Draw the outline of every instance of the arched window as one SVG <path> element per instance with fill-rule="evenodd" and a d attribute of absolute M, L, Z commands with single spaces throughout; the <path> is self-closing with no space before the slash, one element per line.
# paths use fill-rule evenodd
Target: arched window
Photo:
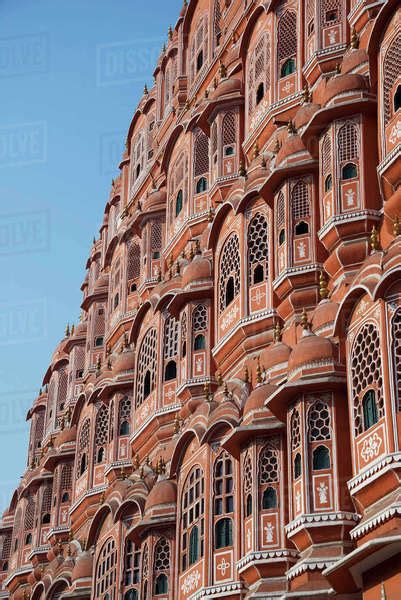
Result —
<path fill-rule="evenodd" d="M 263 99 L 270 86 L 270 38 L 268 33 L 264 32 L 249 55 L 247 67 L 248 77 L 247 75 L 248 89 L 248 113 L 251 114 L 254 109 Z"/>
<path fill-rule="evenodd" d="M 163 594 L 168 592 L 168 576 L 170 568 L 170 545 L 166 538 L 161 538 L 156 544 L 154 556 L 154 569 L 155 591 L 155 595 Z"/>
<path fill-rule="evenodd" d="M 26 536 L 25 541 L 25 545 L 28 545 L 32 543 L 32 534 L 30 533 Z"/>
<path fill-rule="evenodd" d="M 205 15 L 200 18 L 192 39 L 190 50 L 190 73 L 191 83 L 193 83 L 206 61 L 208 56 L 208 15 Z"/>
<path fill-rule="evenodd" d="M 324 187 L 326 193 L 332 189 L 332 183 L 333 185 L 332 179 L 332 175 L 330 174 L 326 177 Z"/>
<path fill-rule="evenodd" d="M 239 240 L 237 234 L 232 234 L 225 243 L 220 260 L 219 295 L 220 295 L 219 302 L 220 313 L 224 311 L 225 309 L 240 292 L 240 263 Z"/>
<path fill-rule="evenodd" d="M 266 280 L 268 275 L 268 225 L 266 217 L 261 213 L 257 213 L 251 221 L 248 230 L 248 261 L 249 283 L 250 285 L 260 283 Z"/>
<path fill-rule="evenodd" d="M 401 33 L 398 31 L 387 50 L 383 63 L 383 91 L 384 125 L 386 126 L 400 106 L 400 85 L 397 88 L 393 99 L 392 96 L 395 82 L 396 82 L 401 72 Z"/>
<path fill-rule="evenodd" d="M 24 528 L 25 532 L 34 529 L 35 509 L 35 499 L 32 495 L 28 495 L 27 504 L 25 509 L 24 524 Z M 25 543 L 31 543 L 30 541 Z M 32 535 L 31 538 L 32 541 Z"/>
<path fill-rule="evenodd" d="M 126 591 L 124 595 L 124 600 L 138 600 L 138 594 L 137 590 L 133 589 Z"/>
<path fill-rule="evenodd" d="M 235 146 L 237 137 L 236 132 L 236 121 L 235 114 L 231 111 L 226 113 L 223 119 L 222 124 L 222 134 L 223 152 L 224 156 L 232 156 L 235 152 Z"/>
<path fill-rule="evenodd" d="M 347 163 L 342 169 L 342 180 L 346 180 L 351 179 L 357 177 L 357 168 L 355 164 L 353 163 Z"/>
<path fill-rule="evenodd" d="M 87 462 L 87 454 L 89 449 L 90 427 L 90 422 L 89 418 L 84 421 L 82 426 L 79 438 L 78 446 L 77 459 L 76 478 L 79 478 L 86 471 L 88 466 Z"/>
<path fill-rule="evenodd" d="M 51 519 L 51 517 L 50 513 L 44 513 L 42 517 L 42 524 L 49 524 Z"/>
<path fill-rule="evenodd" d="M 256 104 L 259 104 L 263 98 L 264 96 L 264 85 L 262 81 L 257 88 L 256 95 Z"/>
<path fill-rule="evenodd" d="M 197 350 L 205 349 L 205 337 L 203 334 L 199 334 L 195 337 L 194 344 L 194 348 L 195 352 Z"/>
<path fill-rule="evenodd" d="M 359 158 L 359 129 L 356 123 L 351 122 L 347 122 L 339 129 L 337 138 L 338 154 L 340 165 L 343 165 L 344 162 L 348 162 Z"/>
<path fill-rule="evenodd" d="M 135 138 L 132 143 L 131 160 L 132 170 L 131 181 L 131 185 L 134 185 L 139 178 L 143 170 L 145 165 L 146 159 L 145 137 L 143 131 L 140 131 Z"/>
<path fill-rule="evenodd" d="M 302 472 L 301 455 L 298 453 L 297 453 L 294 460 L 294 479 L 296 479 L 300 477 Z"/>
<path fill-rule="evenodd" d="M 244 494 L 246 501 L 245 512 L 246 516 L 250 516 L 252 514 L 253 506 L 253 500 L 252 496 L 253 488 L 252 480 L 253 482 L 252 465 L 251 455 L 247 452 L 243 465 L 243 486 Z"/>
<path fill-rule="evenodd" d="M 196 178 L 207 175 L 209 171 L 209 140 L 205 133 L 201 129 L 197 128 L 194 133 L 194 177 Z M 197 191 L 198 194 L 201 191 L 206 191 L 206 187 L 205 189 Z M 206 177 L 202 177 L 202 178 L 206 184 Z"/>
<path fill-rule="evenodd" d="M 177 366 L 175 361 L 171 359 L 167 364 L 165 368 L 165 378 L 164 376 L 165 381 L 170 381 L 176 379 L 177 375 Z"/>
<path fill-rule="evenodd" d="M 129 435 L 130 431 L 131 411 L 132 404 L 131 400 L 128 396 L 124 396 L 120 401 L 119 406 L 119 435 Z"/>
<path fill-rule="evenodd" d="M 124 586 L 127 586 L 139 584 L 140 580 L 140 564 L 141 552 L 140 547 L 137 547 L 131 540 L 127 540 L 125 546 L 124 569 Z M 128 595 L 132 593 L 138 594 L 136 590 L 132 589 L 132 590 L 127 591 L 124 597 L 124 600 L 127 594 L 128 594 L 127 598 L 137 598 L 137 595 Z"/>
<path fill-rule="evenodd" d="M 226 451 L 225 451 L 216 459 L 214 471 L 214 512 L 215 516 L 221 515 L 234 512 L 234 503 L 233 488 L 234 484 L 233 475 L 233 469 L 232 460 Z"/>
<path fill-rule="evenodd" d="M 267 487 L 263 493 L 262 503 L 262 507 L 264 510 L 273 509 L 277 508 L 277 495 L 276 490 L 272 487 Z"/>
<path fill-rule="evenodd" d="M 365 431 L 371 427 L 378 422 L 378 415 L 376 401 L 375 393 L 373 390 L 369 390 L 364 396 L 362 402 L 363 415 L 364 427 Z"/>
<path fill-rule="evenodd" d="M 330 468 L 330 454 L 329 450 L 326 446 L 320 445 L 313 450 L 313 459 L 312 457 L 313 470 L 322 470 Z"/>
<path fill-rule="evenodd" d="M 215 525 L 215 549 L 219 549 L 225 547 L 232 546 L 233 542 L 232 525 L 232 519 L 228 518 L 223 518 L 218 521 Z"/>
<path fill-rule="evenodd" d="M 175 210 L 175 214 L 176 218 L 181 212 L 183 207 L 183 194 L 182 190 L 179 190 L 177 195 L 176 197 Z"/>
<path fill-rule="evenodd" d="M 204 480 L 202 468 L 196 466 L 191 471 L 186 480 L 183 490 L 182 498 L 181 537 L 181 569 L 184 571 L 204 554 L 204 514 L 205 510 L 204 491 Z"/>
<path fill-rule="evenodd" d="M 98 411 L 96 416 L 95 431 L 95 457 L 98 464 L 103 462 L 106 458 L 106 447 L 109 441 L 109 407 L 103 404 L 102 404 Z"/>
<path fill-rule="evenodd" d="M 147 332 L 142 341 L 138 355 L 137 374 L 136 407 L 140 406 L 153 390 L 156 382 L 157 366 L 157 333 L 155 328 L 151 328 Z"/>
<path fill-rule="evenodd" d="M 281 246 L 285 241 L 285 229 L 281 229 L 279 233 L 279 245 Z"/>
<path fill-rule="evenodd" d="M 295 225 L 295 235 L 304 235 L 309 233 L 309 224 L 303 220 L 301 221 Z"/>
<path fill-rule="evenodd" d="M 43 491 L 42 499 L 41 504 L 41 524 L 49 524 L 51 520 L 51 516 L 52 492 L 52 485 L 46 485 Z"/>
<path fill-rule="evenodd" d="M 253 508 L 252 507 L 253 502 L 252 501 L 252 495 L 250 494 L 248 494 L 246 498 L 246 517 L 250 516 L 252 513 Z"/>
<path fill-rule="evenodd" d="M 308 184 L 302 180 L 298 180 L 292 188 L 291 198 L 292 217 L 295 235 L 298 235 L 309 232 L 309 225 L 307 221 L 310 217 L 310 197 Z"/>
<path fill-rule="evenodd" d="M 284 195 L 282 191 L 280 191 L 276 198 L 276 203 L 275 201 L 276 207 L 276 234 L 278 238 L 278 243 L 280 247 L 285 241 L 286 236 L 285 231 L 286 218 L 285 201 Z"/>
<path fill-rule="evenodd" d="M 395 313 L 392 320 L 392 356 L 394 379 L 396 399 L 396 406 L 398 406 L 398 410 L 401 411 L 401 308 L 398 308 Z"/>
<path fill-rule="evenodd" d="M 63 503 L 68 502 L 70 498 L 69 499 L 69 494 L 68 492 L 64 492 L 61 497 L 61 502 Z"/>
<path fill-rule="evenodd" d="M 203 193 L 207 191 L 207 181 L 205 177 L 201 177 L 197 182 L 196 185 L 196 194 L 198 194 Z"/>
<path fill-rule="evenodd" d="M 279 19 L 278 24 L 278 34 L 277 49 L 280 77 L 284 77 L 294 72 L 296 68 L 297 46 L 297 22 L 296 13 L 292 11 L 286 10 Z"/>
<path fill-rule="evenodd" d="M 300 417 L 299 412 L 296 408 L 292 413 L 290 425 L 291 439 L 291 448 L 293 452 L 299 447 L 301 442 L 300 425 Z"/>
<path fill-rule="evenodd" d="M 398 85 L 394 94 L 393 101 L 394 109 L 394 113 L 396 113 L 401 107 L 401 84 L 399 85 Z"/>
<path fill-rule="evenodd" d="M 366 323 L 361 329 L 355 339 L 351 353 L 352 393 L 353 400 L 354 428 L 354 435 L 356 436 L 367 430 L 367 426 L 375 416 L 375 409 L 372 405 L 372 400 L 369 401 L 369 406 L 372 406 L 371 416 L 366 415 L 365 420 L 365 408 L 364 401 L 369 391 L 373 392 L 374 402 L 376 409 L 377 419 L 381 419 L 384 415 L 383 383 L 382 378 L 382 363 L 379 331 L 376 325 L 372 323 Z"/>
<path fill-rule="evenodd" d="M 117 563 L 117 551 L 114 539 L 110 537 L 103 546 L 98 557 L 96 566 L 95 587 L 95 600 L 105 600 L 106 596 L 110 600 L 115 600 L 116 596 L 116 585 Z"/>
<path fill-rule="evenodd" d="M 127 280 L 128 282 L 134 279 L 138 279 L 140 275 L 140 262 L 141 258 L 140 253 L 140 244 L 132 240 L 132 239 L 127 242 L 126 250 L 127 256 Z"/>

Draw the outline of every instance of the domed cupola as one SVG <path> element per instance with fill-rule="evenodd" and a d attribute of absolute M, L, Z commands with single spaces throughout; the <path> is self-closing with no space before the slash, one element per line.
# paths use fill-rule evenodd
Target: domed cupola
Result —
<path fill-rule="evenodd" d="M 321 273 L 319 279 L 319 291 L 321 299 L 314 312 L 312 318 L 312 330 L 314 334 L 326 336 L 331 335 L 336 317 L 338 312 L 339 305 L 329 299 L 329 293 L 326 280 L 325 279 L 323 273 Z"/>
<path fill-rule="evenodd" d="M 298 134 L 294 124 L 291 122 L 288 123 L 288 135 L 283 142 L 281 147 L 277 155 L 275 163 L 275 167 L 288 165 L 293 162 L 300 159 L 305 160 L 305 156 L 309 156 L 304 144 Z"/>
<path fill-rule="evenodd" d="M 161 474 L 147 497 L 145 505 L 145 519 L 157 519 L 169 517 L 175 515 L 177 496 L 177 487 L 175 482 L 167 478 Z"/>
<path fill-rule="evenodd" d="M 259 420 L 264 419 L 271 415 L 270 411 L 266 408 L 265 404 L 269 397 L 276 390 L 276 386 L 268 383 L 260 382 L 250 394 L 245 403 L 243 411 L 243 424 L 246 425 Z"/>
<path fill-rule="evenodd" d="M 324 96 L 325 104 L 327 104 L 336 97 L 344 94 L 348 94 L 351 92 L 355 92 L 366 91 L 368 88 L 367 78 L 359 74 L 343 73 L 345 74 L 338 74 L 330 78 L 327 83 Z"/>
<path fill-rule="evenodd" d="M 312 102 L 311 98 L 311 94 L 308 88 L 304 88 L 304 102 L 298 110 L 295 116 L 294 121 L 294 125 L 297 130 L 301 129 L 307 125 L 315 113 L 320 109 L 320 105 Z"/>
<path fill-rule="evenodd" d="M 291 348 L 282 341 L 282 331 L 281 326 L 277 323 L 274 334 L 274 342 L 261 352 L 260 360 L 265 370 L 267 381 L 271 383 L 277 383 L 286 377 L 288 362 L 291 352 Z"/>
<path fill-rule="evenodd" d="M 112 371 L 114 376 L 119 375 L 128 374 L 132 374 L 134 369 L 135 359 L 135 353 L 133 349 L 125 342 L 121 351 L 117 354 L 116 358 L 112 362 Z"/>
<path fill-rule="evenodd" d="M 212 283 L 212 268 L 210 260 L 199 253 L 197 253 L 189 264 L 184 267 L 182 277 L 182 284 L 183 288 L 190 287 L 200 287 Z"/>
<path fill-rule="evenodd" d="M 88 580 L 90 584 L 92 577 L 93 561 L 93 557 L 92 553 L 88 551 L 84 551 L 77 556 L 74 567 L 72 571 L 72 582 L 77 581 Z"/>

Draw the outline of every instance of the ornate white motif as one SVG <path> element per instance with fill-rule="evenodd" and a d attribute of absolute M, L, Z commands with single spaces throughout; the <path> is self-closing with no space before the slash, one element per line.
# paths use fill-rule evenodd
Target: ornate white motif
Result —
<path fill-rule="evenodd" d="M 317 492 L 319 496 L 319 501 L 322 505 L 328 502 L 328 486 L 323 482 L 322 481 L 316 489 Z"/>
<path fill-rule="evenodd" d="M 298 491 L 295 497 L 296 505 L 296 510 L 298 513 L 301 509 L 301 495 L 300 491 Z"/>
<path fill-rule="evenodd" d="M 251 547 L 251 533 L 250 529 L 248 529 L 247 534 L 247 548 L 250 549 Z"/>
<path fill-rule="evenodd" d="M 273 539 L 274 531 L 275 527 L 273 526 L 271 522 L 267 522 L 265 528 L 264 526 L 264 530 L 266 535 L 266 542 L 269 543 L 273 542 L 274 538 Z"/>
<path fill-rule="evenodd" d="M 257 289 L 255 293 L 252 297 L 252 300 L 258 304 L 258 305 L 261 304 L 261 301 L 264 300 L 265 296 L 266 295 L 264 291 L 260 289 Z"/>
<path fill-rule="evenodd" d="M 382 440 L 376 432 L 374 434 L 365 439 L 362 447 L 361 454 L 365 462 L 367 462 L 373 458 L 378 456 L 380 452 L 380 448 L 382 444 Z"/>
<path fill-rule="evenodd" d="M 190 592 L 196 589 L 201 578 L 201 574 L 200 574 L 199 570 L 194 570 L 194 571 L 187 575 L 184 580 L 181 586 L 181 588 L 182 592 L 186 595 Z"/>
<path fill-rule="evenodd" d="M 224 317 L 222 321 L 222 330 L 224 330 L 232 324 L 236 319 L 239 312 L 239 308 L 237 303 L 228 312 Z"/>
<path fill-rule="evenodd" d="M 298 245 L 298 253 L 300 258 L 305 258 L 306 254 L 306 245 L 302 240 Z"/>
<path fill-rule="evenodd" d="M 230 562 L 226 561 L 226 559 L 224 556 L 217 567 L 217 571 L 218 569 L 223 577 L 224 577 L 226 573 L 230 568 L 231 566 Z"/>
<path fill-rule="evenodd" d="M 346 199 L 346 203 L 348 207 L 350 207 L 354 206 L 355 202 L 355 194 L 354 190 L 350 189 L 348 189 L 345 193 Z"/>
<path fill-rule="evenodd" d="M 390 133 L 389 137 L 389 141 L 393 144 L 394 144 L 399 140 L 401 140 L 401 122 L 399 119 L 393 126 Z"/>
<path fill-rule="evenodd" d="M 336 36 L 337 38 L 337 31 L 335 30 L 331 30 L 328 32 L 329 44 L 331 45 L 335 44 L 337 41 Z"/>

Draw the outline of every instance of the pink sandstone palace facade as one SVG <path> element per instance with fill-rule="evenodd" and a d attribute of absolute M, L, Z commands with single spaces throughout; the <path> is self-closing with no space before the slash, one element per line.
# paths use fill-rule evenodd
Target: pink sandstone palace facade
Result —
<path fill-rule="evenodd" d="M 69 328 L 55 350 L 39 393 L 26 417 L 31 423 L 27 468 L 0 523 L 0 599 L 172 600 L 229 599 L 401 599 L 401 101 L 401 6 L 393 0 L 192 0 L 184 3 L 175 27 L 170 29 L 154 73 L 154 85 L 145 90 L 128 130 L 125 150 L 105 208 L 103 223 L 87 258 L 80 322 Z"/>

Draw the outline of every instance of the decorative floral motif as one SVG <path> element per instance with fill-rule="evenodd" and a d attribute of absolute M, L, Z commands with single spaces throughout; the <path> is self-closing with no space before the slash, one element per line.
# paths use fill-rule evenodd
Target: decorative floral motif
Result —
<path fill-rule="evenodd" d="M 367 462 L 378 456 L 380 452 L 380 448 L 382 444 L 382 440 L 376 432 L 374 434 L 365 439 L 362 447 L 361 454 L 365 462 Z"/>
<path fill-rule="evenodd" d="M 396 142 L 401 141 L 401 121 L 397 121 L 392 128 L 389 137 L 389 141 L 393 144 L 398 143 Z"/>
<path fill-rule="evenodd" d="M 200 573 L 197 569 L 186 576 L 181 586 L 181 589 L 183 593 L 187 595 L 190 591 L 191 592 L 197 588 L 201 577 Z"/>

